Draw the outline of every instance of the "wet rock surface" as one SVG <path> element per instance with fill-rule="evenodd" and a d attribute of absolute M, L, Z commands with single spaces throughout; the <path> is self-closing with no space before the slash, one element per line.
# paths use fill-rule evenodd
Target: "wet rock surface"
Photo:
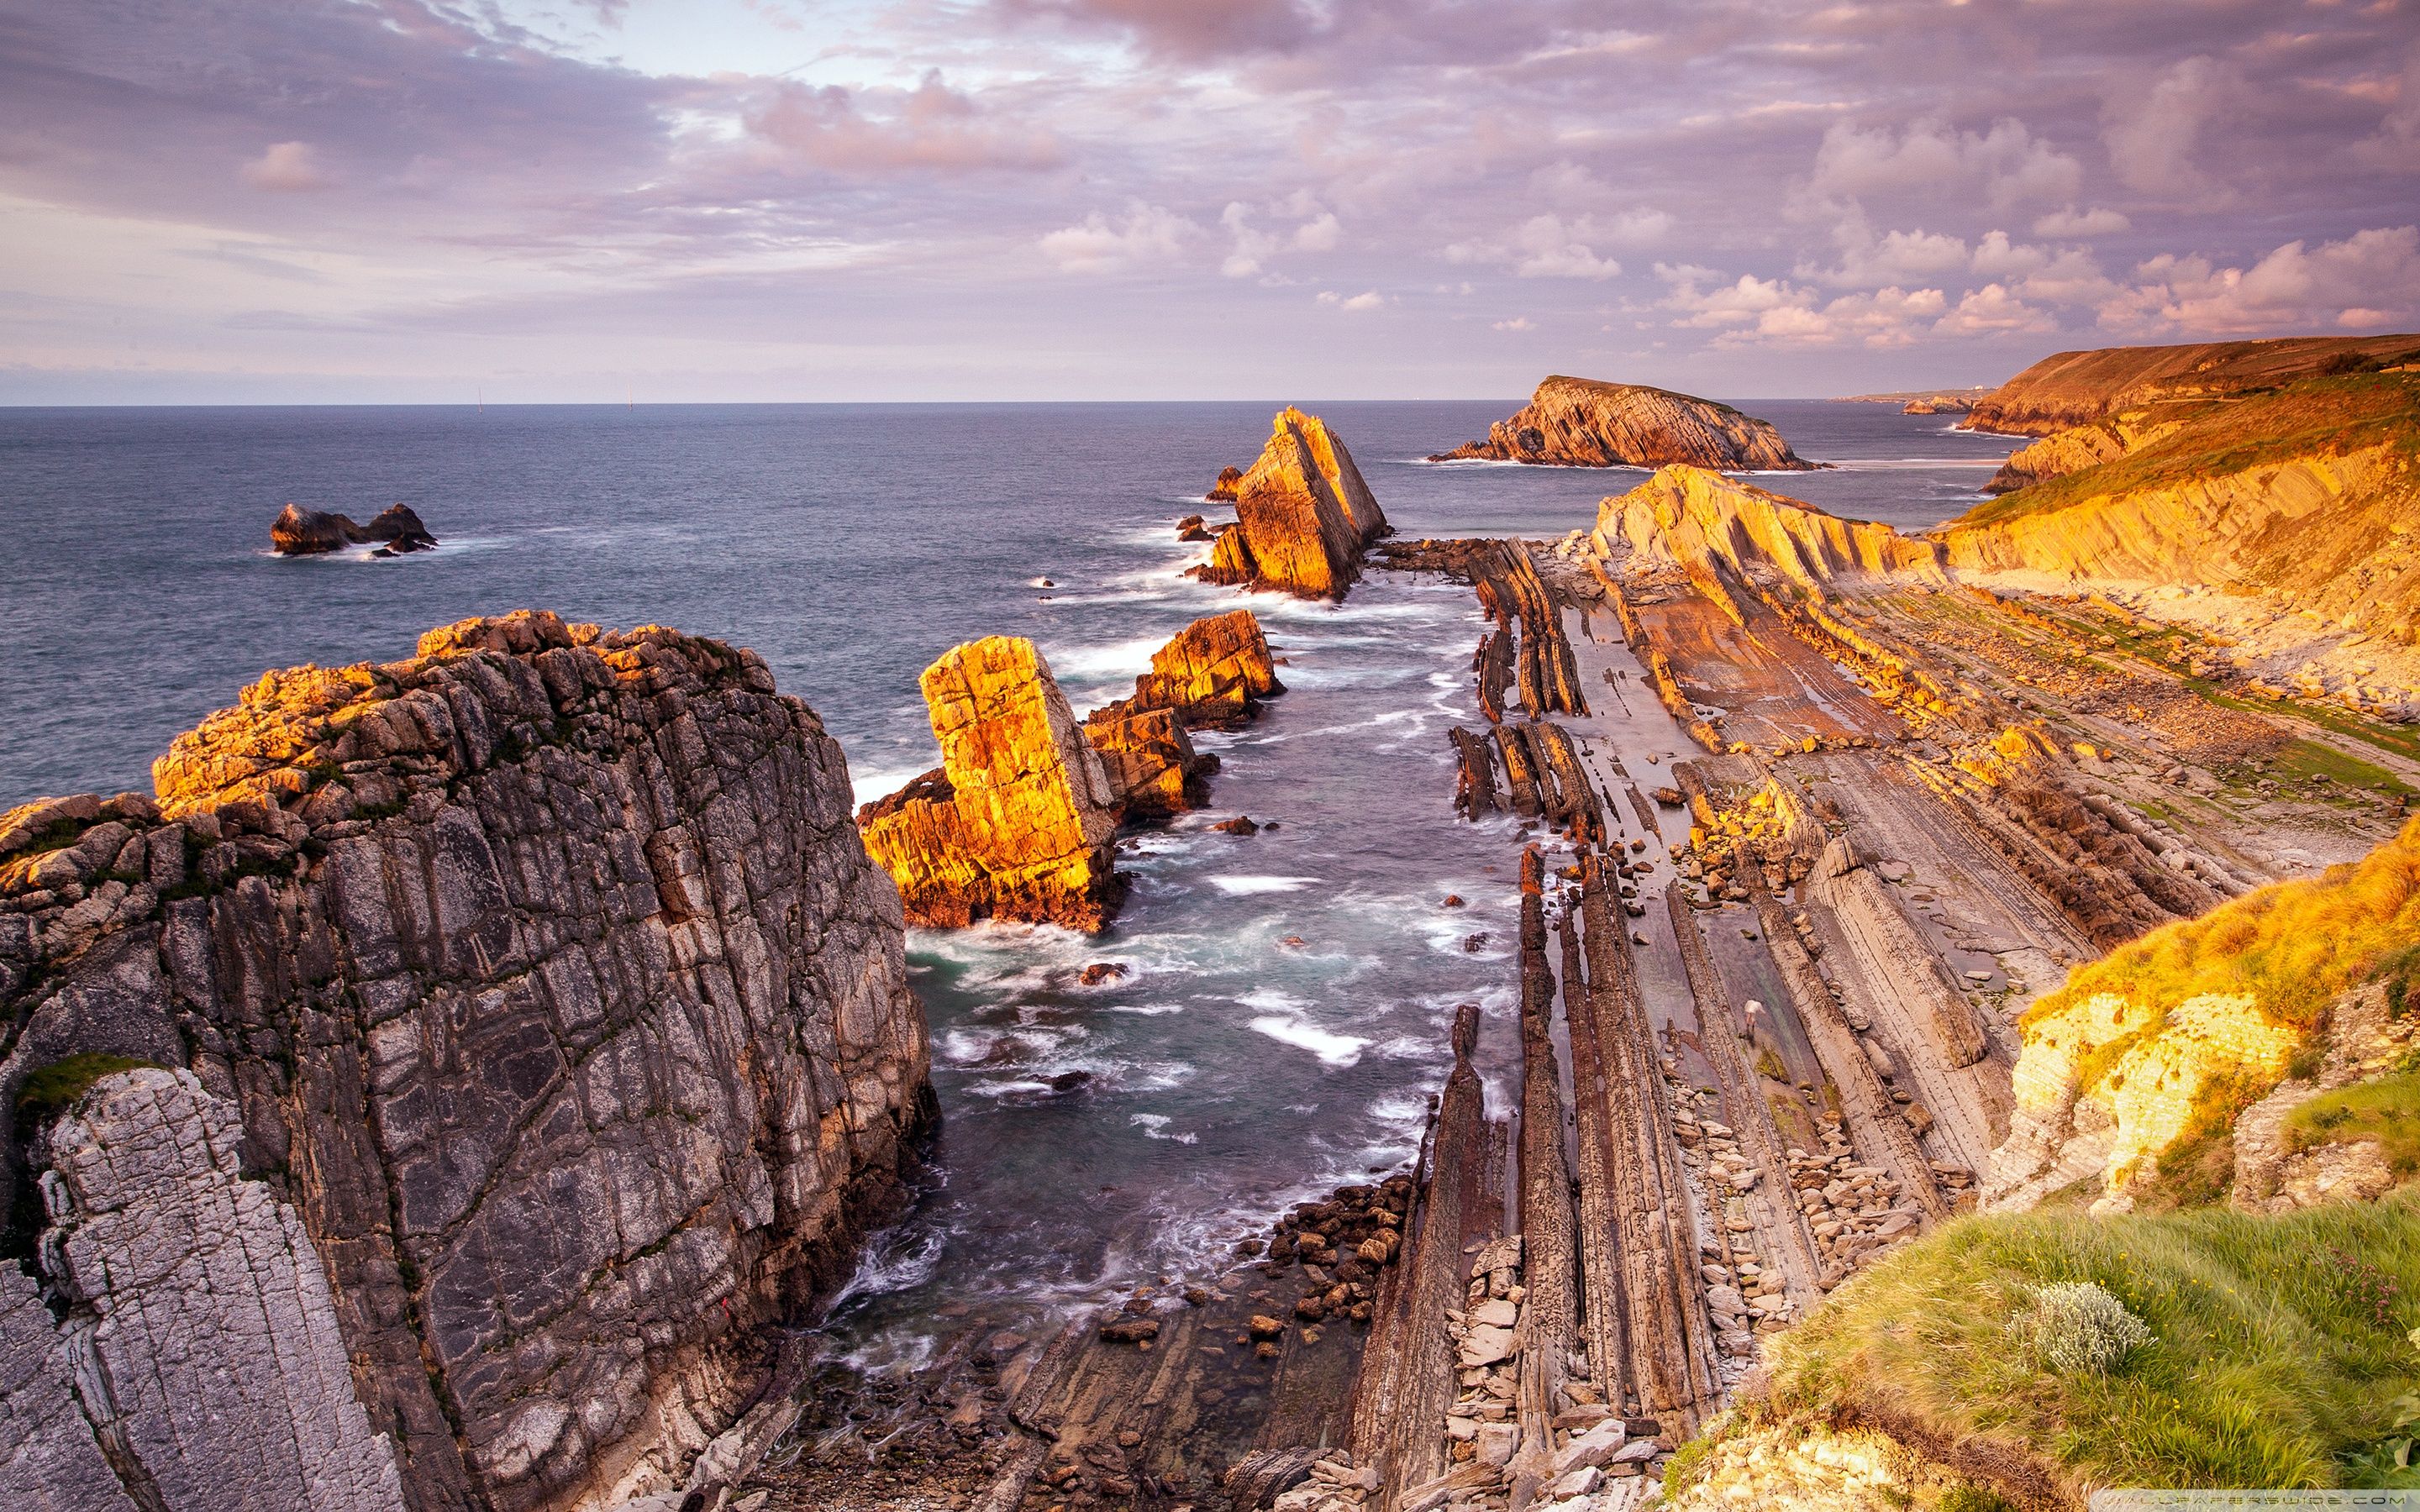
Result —
<path fill-rule="evenodd" d="M 407 661 L 270 673 L 155 764 L 157 797 L 50 799 L 0 817 L 0 994 L 8 1012 L 0 1097 L 76 1054 L 103 1053 L 182 1070 L 240 1113 L 242 1168 L 296 1214 L 319 1258 L 360 1409 L 393 1438 L 409 1506 L 529 1508 L 669 1483 L 768 1378 L 762 1329 L 796 1315 L 844 1275 L 863 1227 L 893 1207 L 931 1110 L 923 1015 L 907 986 L 899 904 L 850 825 L 840 749 L 752 653 L 659 627 L 613 633 L 528 611 L 432 630 Z M 18 1214 L 42 1155 L 12 1142 L 1 1183 Z"/>

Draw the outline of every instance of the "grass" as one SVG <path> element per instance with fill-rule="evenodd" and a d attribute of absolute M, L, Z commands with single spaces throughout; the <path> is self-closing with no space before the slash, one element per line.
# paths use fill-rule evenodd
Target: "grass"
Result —
<path fill-rule="evenodd" d="M 2189 998 L 2206 994 L 2247 994 L 2270 1023 L 2308 1030 L 2317 1025 L 2328 1003 L 2348 987 L 2377 975 L 2420 939 L 2420 819 L 2413 819 L 2397 836 L 2358 862 L 2333 868 L 2319 878 L 2277 884 L 2245 894 L 2199 918 L 2164 926 L 2070 974 L 2067 983 L 2028 1009 L 2024 1023 L 2037 1023 L 2099 994 L 2115 994 L 2154 1011 L 2154 1021 Z"/>
<path fill-rule="evenodd" d="M 1986 501 L 1961 517 L 1953 525 L 1980 525 L 2087 503 L 2117 495 L 2174 486 L 2313 455 L 2342 455 L 2381 445 L 2393 447 L 2406 462 L 2420 461 L 2420 378 L 2412 375 L 2375 373 L 2304 379 L 2273 392 L 2195 407 L 2179 431 L 2128 456 L 2034 485 Z"/>
<path fill-rule="evenodd" d="M 31 1072 L 20 1086 L 15 1103 L 21 1129 L 69 1109 L 101 1078 L 121 1072 L 156 1066 L 153 1062 L 106 1053 L 89 1052 L 73 1055 Z"/>
<path fill-rule="evenodd" d="M 2366 1140 L 2378 1140 L 2390 1166 L 2399 1178 L 2420 1173 L 2420 1068 L 2322 1094 L 2298 1106 L 2287 1119 L 2286 1141 L 2288 1149 L 2298 1151 L 2327 1144 L 2344 1144 Z"/>
<path fill-rule="evenodd" d="M 2222 1210 L 2102 1218 L 2044 1211 L 1961 1219 L 1854 1279 L 1769 1349 L 1769 1390 L 1742 1406 L 1745 1422 L 1848 1418 L 1907 1423 L 1953 1442 L 1981 1435 L 2024 1446 L 2071 1484 L 2151 1487 L 2331 1487 L 2362 1481 L 2361 1456 L 2397 1427 L 2391 1400 L 2420 1384 L 2420 1352 L 2406 1336 L 2420 1316 L 2420 1202 L 2398 1198 L 2268 1217 Z M 2024 1330 L 2040 1287 L 2089 1280 L 2112 1291 L 2154 1335 L 2108 1375 L 2052 1373 L 2024 1345 Z"/>

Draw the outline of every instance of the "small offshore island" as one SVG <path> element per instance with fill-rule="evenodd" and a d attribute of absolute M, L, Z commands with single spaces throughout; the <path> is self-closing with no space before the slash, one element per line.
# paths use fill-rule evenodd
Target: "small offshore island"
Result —
<path fill-rule="evenodd" d="M 1919 534 L 1839 517 L 1733 475 L 1813 470 L 1769 424 L 1669 391 L 1554 377 L 1486 439 L 1433 458 L 1653 469 L 1557 539 L 1401 539 L 1335 428 L 1295 408 L 1172 529 L 1237 603 L 1167 640 L 1128 695 L 1080 716 L 1032 639 L 975 633 L 922 674 L 938 765 L 858 807 L 840 745 L 753 652 L 657 625 L 613 631 L 531 608 L 433 628 L 399 661 L 270 671 L 159 757 L 151 793 L 47 798 L 0 814 L 0 1087 L 16 1117 L 0 1165 L 12 1260 L 0 1270 L 0 1411 L 17 1427 L 0 1504 L 62 1508 L 492 1509 L 1448 1512 L 1769 1506 L 2075 1509 L 2105 1485 L 2398 1486 L 2415 1412 L 2381 1384 L 2419 1379 L 2420 1205 L 2420 335 L 2060 353 L 1982 395 L 1904 395 L 1973 428 L 2032 436 L 1962 517 Z M 1222 759 L 1194 744 L 1286 707 L 1275 604 L 1342 603 L 1380 574 L 1467 589 L 1476 609 L 1454 809 L 1399 817 L 1496 838 L 1519 938 L 1501 964 L 1510 1011 L 1453 1011 L 1415 1160 L 1278 1213 L 1231 1250 L 1024 1333 L 971 1314 L 911 1370 L 865 1373 L 811 1330 L 873 1234 L 928 1190 L 938 1105 L 906 933 L 1013 920 L 1096 934 L 1122 906 L 1121 842 L 1209 805 Z M 416 514 L 355 522 L 289 506 L 278 550 L 435 547 Z"/>

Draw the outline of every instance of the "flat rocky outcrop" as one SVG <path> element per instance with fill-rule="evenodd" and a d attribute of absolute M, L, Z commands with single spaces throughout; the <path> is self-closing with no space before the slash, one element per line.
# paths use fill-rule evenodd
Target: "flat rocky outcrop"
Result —
<path fill-rule="evenodd" d="M 892 874 L 910 922 L 936 927 L 961 927 L 986 918 L 1056 923 L 1089 932 L 1103 928 L 1114 912 L 1121 889 L 1109 846 L 1119 820 L 1118 795 L 1036 646 L 1023 638 L 991 637 L 954 646 L 923 673 L 922 687 L 943 759 L 941 767 L 858 813 L 868 852 Z"/>
<path fill-rule="evenodd" d="M 104 1053 L 180 1072 L 102 1086 L 0 1165 L 21 1254 L 29 1180 L 64 1184 L 65 1263 L 42 1248 L 48 1302 L 98 1316 L 172 1317 L 150 1264 L 211 1265 L 209 1234 L 238 1222 L 252 1287 L 307 1325 L 273 1327 L 279 1347 L 322 1347 L 308 1263 L 282 1212 L 309 1239 L 358 1411 L 391 1443 L 410 1508 L 557 1508 L 668 1486 L 768 1379 L 767 1326 L 794 1318 L 845 1274 L 861 1231 L 892 1205 L 932 1109 L 923 1015 L 907 987 L 900 904 L 850 825 L 840 748 L 752 653 L 659 627 L 614 633 L 527 612 L 433 630 L 408 661 L 270 673 L 155 764 L 156 803 L 137 795 L 46 800 L 0 817 L 0 1098 L 78 1054 Z M 252 1419 L 222 1418 L 212 1464 L 284 1454 L 248 1425 L 275 1420 L 332 1476 L 359 1440 L 299 1365 L 287 1405 L 247 1395 Z M 256 1304 L 243 1288 L 178 1295 L 181 1369 L 246 1381 Z M 10 1326 L 6 1380 L 39 1378 L 45 1335 Z M 143 1400 L 176 1418 L 174 1373 Z"/>
<path fill-rule="evenodd" d="M 414 511 L 399 503 L 387 507 L 365 526 L 343 514 L 319 511 L 287 503 L 271 525 L 271 544 L 278 555 L 325 554 L 350 545 L 376 544 L 380 547 L 372 555 L 390 556 L 434 548 L 439 544 Z"/>
<path fill-rule="evenodd" d="M 2061 352 L 2040 360 L 1975 403 L 1962 428 L 2038 437 L 2107 418 L 2124 409 L 2151 404 L 2234 397 L 2323 374 L 2377 370 L 2420 360 L 2420 334 L 2362 337 L 2306 337 L 2155 347 L 2129 347 Z"/>
<path fill-rule="evenodd" d="M 1430 457 L 1432 461 L 1473 459 L 1590 467 L 1688 465 L 1721 471 L 1804 471 L 1816 466 L 1798 457 L 1773 425 L 1720 403 L 1651 387 L 1553 376 L 1541 382 L 1528 406 L 1492 427 L 1488 438 Z"/>
<path fill-rule="evenodd" d="M 1321 420 L 1290 407 L 1277 414 L 1270 441 L 1236 486 L 1237 523 L 1218 533 L 1210 563 L 1191 570 L 1205 581 L 1273 589 L 1313 598 L 1342 599 L 1359 575 L 1363 549 L 1391 530 L 1345 446 Z"/>

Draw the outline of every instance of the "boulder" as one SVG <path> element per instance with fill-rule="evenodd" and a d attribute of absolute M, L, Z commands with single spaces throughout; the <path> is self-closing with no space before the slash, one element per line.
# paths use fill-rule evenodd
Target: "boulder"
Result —
<path fill-rule="evenodd" d="M 961 927 L 988 917 L 1056 923 L 1093 933 L 1108 925 L 1124 890 L 1112 868 L 1110 842 L 1118 819 L 1118 795 L 1094 748 L 1087 743 L 1039 650 L 1028 639 L 993 637 L 955 646 L 925 671 L 921 682 L 944 764 L 894 794 L 862 808 L 857 817 L 869 852 L 895 879 L 909 921 L 933 927 Z"/>
<path fill-rule="evenodd" d="M 1213 486 L 1204 495 L 1205 501 L 1228 502 L 1235 501 L 1244 472 L 1232 465 L 1223 469 Z M 1199 524 L 1199 517 L 1194 517 Z"/>
<path fill-rule="evenodd" d="M 1202 580 L 1277 590 L 1312 598 L 1342 599 L 1358 576 L 1363 548 L 1391 529 L 1346 449 L 1321 420 L 1290 407 L 1275 417 L 1271 440 L 1237 486 L 1238 525 L 1218 536 L 1211 563 L 1191 571 Z"/>
<path fill-rule="evenodd" d="M 1174 713 L 1161 708 L 1121 716 L 1106 708 L 1088 717 L 1081 734 L 1099 759 L 1109 786 L 1112 803 L 1126 820 L 1158 823 L 1203 805 L 1208 799 L 1207 773 L 1215 768 L 1215 760 L 1196 751 L 1187 733 Z"/>
<path fill-rule="evenodd" d="M 1488 438 L 1430 457 L 1432 461 L 1478 459 L 1556 465 L 1660 467 L 1677 462 L 1719 471 L 1806 471 L 1816 466 L 1800 459 L 1772 425 L 1720 403 L 1651 387 L 1552 376 L 1540 384 L 1528 406 L 1492 427 Z"/>

